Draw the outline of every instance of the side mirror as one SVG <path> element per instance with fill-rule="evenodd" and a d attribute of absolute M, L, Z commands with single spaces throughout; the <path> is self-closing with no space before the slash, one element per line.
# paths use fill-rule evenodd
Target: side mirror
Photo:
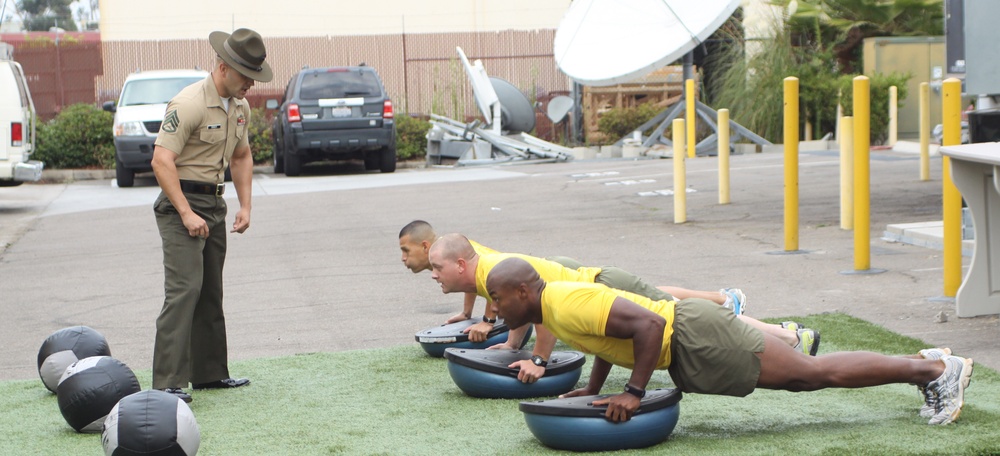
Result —
<path fill-rule="evenodd" d="M 265 108 L 268 109 L 272 109 L 270 110 L 277 109 L 279 106 L 278 101 L 275 99 L 267 99 L 265 103 Z"/>
<path fill-rule="evenodd" d="M 102 109 L 109 112 L 114 113 L 116 112 L 116 105 L 115 101 L 107 101 L 102 104 Z"/>

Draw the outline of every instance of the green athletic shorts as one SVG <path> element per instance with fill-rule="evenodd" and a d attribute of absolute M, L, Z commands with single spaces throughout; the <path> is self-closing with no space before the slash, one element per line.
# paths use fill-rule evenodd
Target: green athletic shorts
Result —
<path fill-rule="evenodd" d="M 622 290 L 637 294 L 651 299 L 655 301 L 666 300 L 674 300 L 673 296 L 645 282 L 633 274 L 616 267 L 602 267 L 602 271 L 595 277 L 595 283 L 604 284 L 610 288 Z"/>
<path fill-rule="evenodd" d="M 732 311 L 710 301 L 701 299 L 686 299 L 678 302 L 675 308 L 673 331 L 670 343 L 671 361 L 668 371 L 675 385 L 683 392 L 726 395 L 742 397 L 748 395 L 755 389 L 760 373 L 760 359 L 756 354 L 764 351 L 764 336 L 761 331 L 740 321 Z"/>

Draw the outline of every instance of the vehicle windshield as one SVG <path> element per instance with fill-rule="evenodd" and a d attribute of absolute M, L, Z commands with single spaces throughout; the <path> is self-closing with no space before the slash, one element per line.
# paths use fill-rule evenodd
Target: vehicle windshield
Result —
<path fill-rule="evenodd" d="M 174 77 L 172 78 L 156 79 L 134 80 L 125 85 L 120 99 L 119 106 L 127 106 L 157 104 L 165 104 L 185 87 L 201 80 L 205 78 L 201 77 Z"/>
<path fill-rule="evenodd" d="M 379 83 L 373 71 L 335 71 L 308 73 L 303 78 L 299 98 L 308 100 L 373 96 L 381 96 L 381 91 Z"/>

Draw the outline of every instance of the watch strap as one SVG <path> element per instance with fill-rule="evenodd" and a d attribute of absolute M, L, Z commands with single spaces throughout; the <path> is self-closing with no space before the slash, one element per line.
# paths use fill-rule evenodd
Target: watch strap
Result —
<path fill-rule="evenodd" d="M 537 366 L 546 367 L 548 363 L 545 359 L 538 355 L 533 355 L 530 359 L 532 363 L 536 365 Z"/>
<path fill-rule="evenodd" d="M 491 319 L 484 315 L 482 318 L 483 322 L 494 324 L 497 322 L 497 318 L 495 317 Z"/>
<path fill-rule="evenodd" d="M 632 395 L 640 399 L 644 398 L 646 392 L 644 389 L 635 387 L 628 384 L 626 384 L 624 388 L 624 392 Z"/>

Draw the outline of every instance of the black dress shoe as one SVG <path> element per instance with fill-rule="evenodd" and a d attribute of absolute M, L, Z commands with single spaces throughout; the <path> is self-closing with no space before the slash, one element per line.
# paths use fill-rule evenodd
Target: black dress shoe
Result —
<path fill-rule="evenodd" d="M 231 378 L 205 383 L 193 383 L 192 388 L 196 390 L 213 389 L 234 388 L 244 386 L 249 384 L 250 380 L 246 378 L 235 379 Z"/>
<path fill-rule="evenodd" d="M 182 400 L 186 403 L 192 402 L 192 397 L 188 394 L 184 392 L 181 388 L 167 388 L 159 390 L 169 394 L 173 395 Z"/>

